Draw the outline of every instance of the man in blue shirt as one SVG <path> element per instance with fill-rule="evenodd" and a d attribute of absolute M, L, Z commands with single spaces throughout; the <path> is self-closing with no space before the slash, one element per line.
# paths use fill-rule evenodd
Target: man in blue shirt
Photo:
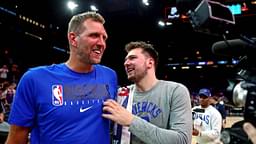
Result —
<path fill-rule="evenodd" d="M 67 35 L 70 49 L 70 54 L 69 59 L 65 63 L 55 64 L 48 66 L 41 66 L 28 70 L 22 77 L 18 85 L 9 119 L 11 126 L 7 141 L 7 144 L 23 144 L 28 143 L 28 138 L 30 132 L 30 144 L 48 144 L 52 143 L 57 144 L 109 144 L 110 140 L 110 121 L 102 117 L 102 106 L 104 101 L 108 99 L 114 99 L 116 95 L 117 85 L 117 77 L 115 71 L 105 66 L 99 64 L 106 47 L 107 34 L 103 25 L 105 21 L 101 15 L 95 12 L 86 12 L 73 16 L 69 23 Z"/>

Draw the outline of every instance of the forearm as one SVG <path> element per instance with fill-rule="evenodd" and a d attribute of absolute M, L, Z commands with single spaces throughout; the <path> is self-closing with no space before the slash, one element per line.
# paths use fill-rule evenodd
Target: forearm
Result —
<path fill-rule="evenodd" d="M 158 143 L 165 144 L 186 144 L 188 143 L 188 139 L 187 137 L 184 133 L 168 129 L 166 129 L 160 128 L 140 118 L 136 116 L 135 116 L 129 129 L 132 134 L 139 138 L 144 142 L 148 144 L 154 144 Z"/>
<path fill-rule="evenodd" d="M 16 125 L 11 125 L 10 129 L 6 143 L 7 144 L 27 144 L 28 142 L 28 135 L 30 130 L 28 129 L 30 128 L 15 126 Z"/>
<path fill-rule="evenodd" d="M 219 137 L 220 137 L 220 135 L 219 130 L 215 129 L 207 131 L 201 131 L 200 134 L 201 137 L 204 137 L 210 140 L 213 140 Z"/>
<path fill-rule="evenodd" d="M 23 140 L 25 139 L 21 140 L 20 140 L 12 138 L 8 138 L 5 144 L 27 144 L 28 142 L 28 140 Z"/>

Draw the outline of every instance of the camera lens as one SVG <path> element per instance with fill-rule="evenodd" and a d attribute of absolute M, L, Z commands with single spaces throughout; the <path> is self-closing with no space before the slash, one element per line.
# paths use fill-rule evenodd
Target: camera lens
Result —
<path fill-rule="evenodd" d="M 243 107 L 245 105 L 246 97 L 248 93 L 248 92 L 247 90 L 242 88 L 241 85 L 245 83 L 246 82 L 242 81 L 238 83 L 235 87 L 233 91 L 233 101 L 235 105 L 239 107 Z"/>
<path fill-rule="evenodd" d="M 222 131 L 221 136 L 221 140 L 223 143 L 224 144 L 229 144 L 231 140 L 230 133 L 228 129 L 226 129 Z"/>

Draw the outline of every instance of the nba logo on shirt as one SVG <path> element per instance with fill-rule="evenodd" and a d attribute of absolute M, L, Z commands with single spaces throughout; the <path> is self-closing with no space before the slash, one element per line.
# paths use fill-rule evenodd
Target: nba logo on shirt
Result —
<path fill-rule="evenodd" d="M 63 90 L 62 85 L 53 85 L 52 88 L 52 104 L 55 106 L 59 106 L 63 105 Z"/>

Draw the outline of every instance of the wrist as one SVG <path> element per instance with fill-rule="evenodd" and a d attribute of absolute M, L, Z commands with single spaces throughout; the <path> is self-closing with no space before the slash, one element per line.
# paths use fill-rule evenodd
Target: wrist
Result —
<path fill-rule="evenodd" d="M 131 125 L 134 118 L 134 114 L 133 116 L 132 113 L 126 125 L 127 126 L 129 127 Z"/>

